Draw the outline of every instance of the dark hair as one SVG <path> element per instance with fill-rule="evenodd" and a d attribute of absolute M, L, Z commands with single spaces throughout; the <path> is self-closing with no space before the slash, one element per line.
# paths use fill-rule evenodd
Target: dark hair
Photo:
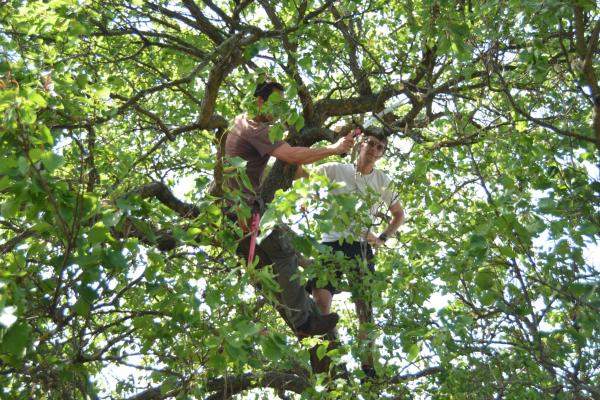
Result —
<path fill-rule="evenodd" d="M 388 144 L 388 138 L 385 131 L 380 128 L 370 127 L 363 130 L 365 138 L 369 137 L 373 137 L 384 143 L 387 150 Z"/>
<path fill-rule="evenodd" d="M 254 92 L 254 97 L 260 97 L 265 100 L 267 100 L 274 90 L 284 91 L 284 87 L 277 82 L 271 81 L 267 81 L 258 83 Z"/>

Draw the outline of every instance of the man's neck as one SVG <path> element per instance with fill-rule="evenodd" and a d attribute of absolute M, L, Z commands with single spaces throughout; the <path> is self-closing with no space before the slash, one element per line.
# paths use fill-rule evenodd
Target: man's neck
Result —
<path fill-rule="evenodd" d="M 359 159 L 357 163 L 356 170 L 363 175 L 368 175 L 372 173 L 374 168 L 374 163 L 370 162 L 366 162 Z"/>
<path fill-rule="evenodd" d="M 252 119 L 256 122 L 263 123 L 269 123 L 270 121 L 270 120 L 268 116 L 263 114 L 260 114 L 256 116 Z"/>

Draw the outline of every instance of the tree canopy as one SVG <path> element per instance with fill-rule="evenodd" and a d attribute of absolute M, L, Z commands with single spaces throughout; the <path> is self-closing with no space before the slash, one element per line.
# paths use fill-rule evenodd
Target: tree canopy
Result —
<path fill-rule="evenodd" d="M 44 1 L 0 0 L 0 254 L 0 398 L 181 398 L 220 399 L 240 395 L 288 398 L 393 398 L 600 399 L 600 264 L 594 251 L 600 232 L 600 92 L 598 84 L 600 14 L 594 0 L 407 0 L 403 1 L 215 0 L 54 0 Z M 302 146 L 323 145 L 359 122 L 388 136 L 390 148 L 381 166 L 392 178 L 408 216 L 400 234 L 378 253 L 376 278 L 374 282 L 378 379 L 364 384 L 356 360 L 356 317 L 342 307 L 342 347 L 329 351 L 334 366 L 330 374 L 311 374 L 306 343 L 299 343 L 278 317 L 269 291 L 278 290 L 269 269 L 246 268 L 234 252 L 238 232 L 224 220 L 219 198 L 209 194 L 209 185 L 242 164 L 223 164 L 222 141 L 232 117 L 254 107 L 252 94 L 257 80 L 275 78 L 286 87 L 271 135 Z M 272 205 L 266 223 L 284 220 L 304 235 L 295 244 L 307 257 L 317 257 L 319 233 L 334 221 L 340 225 L 353 218 L 353 200 L 318 196 L 325 183 L 317 178 L 292 184 L 293 168 L 276 161 L 268 173 L 261 196 Z M 347 375 L 336 374 L 343 362 L 347 362 Z"/>

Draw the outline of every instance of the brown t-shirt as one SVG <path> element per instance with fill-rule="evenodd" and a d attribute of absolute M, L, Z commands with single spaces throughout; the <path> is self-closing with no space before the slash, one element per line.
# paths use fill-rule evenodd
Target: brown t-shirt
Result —
<path fill-rule="evenodd" d="M 258 193 L 262 175 L 272 151 L 284 143 L 284 141 L 271 142 L 269 138 L 269 130 L 270 126 L 266 123 L 258 122 L 248 118 L 246 114 L 241 114 L 236 117 L 227 137 L 225 145 L 225 154 L 230 157 L 237 156 L 247 161 L 246 168 L 246 173 L 249 178 L 255 192 Z M 229 187 L 236 188 L 241 187 L 231 178 L 227 183 Z"/>

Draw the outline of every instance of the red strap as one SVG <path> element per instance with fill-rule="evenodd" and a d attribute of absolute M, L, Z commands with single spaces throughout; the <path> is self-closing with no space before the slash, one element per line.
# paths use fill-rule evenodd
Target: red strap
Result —
<path fill-rule="evenodd" d="M 250 245 L 248 257 L 248 266 L 253 262 L 255 253 L 256 243 L 257 236 L 260 219 L 260 213 L 253 213 L 251 220 L 251 224 L 250 228 L 251 232 Z"/>

